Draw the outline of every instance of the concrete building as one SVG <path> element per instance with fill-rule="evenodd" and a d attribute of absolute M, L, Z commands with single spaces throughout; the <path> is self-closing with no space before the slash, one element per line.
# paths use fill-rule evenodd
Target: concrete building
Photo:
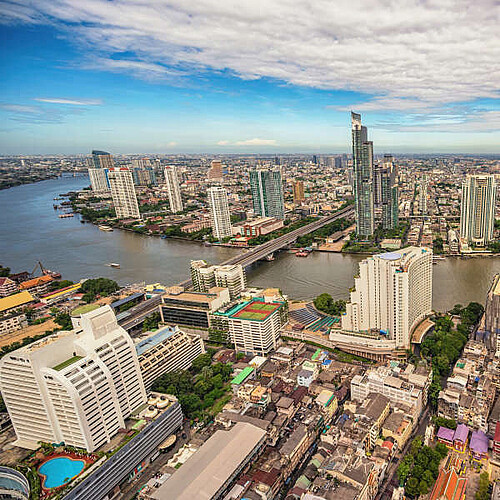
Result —
<path fill-rule="evenodd" d="M 382 335 L 395 342 L 397 348 L 409 349 L 412 329 L 424 318 L 432 312 L 432 251 L 426 248 L 408 247 L 395 252 L 375 255 L 364 260 L 359 264 L 359 275 L 355 279 L 355 286 L 350 295 L 350 300 L 342 317 L 342 329 L 351 332 L 370 332 L 377 331 Z"/>
<path fill-rule="evenodd" d="M 280 169 L 266 169 L 260 168 L 255 170 L 250 171 L 250 185 L 252 194 L 253 208 L 256 214 L 267 217 L 273 217 L 277 219 L 284 219 L 284 202 L 282 180 Z"/>
<path fill-rule="evenodd" d="M 427 204 L 428 188 L 428 184 L 427 175 L 424 174 L 420 179 L 419 188 L 419 211 L 421 215 L 427 215 Z"/>
<path fill-rule="evenodd" d="M 266 431 L 261 428 L 245 422 L 238 422 L 229 430 L 218 430 L 155 492 L 151 495 L 151 499 L 158 500 L 168 500 L 172 499 L 181 500 L 216 500 L 222 498 L 227 494 L 235 479 L 260 452 L 264 447 L 266 440 Z"/>
<path fill-rule="evenodd" d="M 210 314 L 214 312 L 230 301 L 229 289 L 225 288 L 214 287 L 209 289 L 207 293 L 193 292 L 185 292 L 182 288 L 172 287 L 162 297 L 162 302 L 160 308 L 161 317 L 163 323 L 176 324 L 202 329 L 208 329 L 210 325 Z"/>
<path fill-rule="evenodd" d="M 201 354 L 205 352 L 204 344 L 200 336 L 195 334 L 189 334 L 181 330 L 176 326 L 171 327 L 167 326 L 159 329 L 158 331 L 141 336 L 135 346 L 146 391 L 149 391 L 154 381 L 163 374 L 190 368 L 192 361 Z"/>
<path fill-rule="evenodd" d="M 170 206 L 170 210 L 174 213 L 183 212 L 183 205 L 178 177 L 177 172 L 177 168 L 175 165 L 171 165 L 164 168 L 164 174 Z"/>
<path fill-rule="evenodd" d="M 205 261 L 199 260 L 197 261 L 191 261 L 191 277 L 194 290 L 200 292 L 206 292 L 214 286 L 228 289 L 231 300 L 240 296 L 242 292 L 246 287 L 246 276 L 243 268 L 240 264 L 218 266 L 214 265 L 210 265 Z"/>
<path fill-rule="evenodd" d="M 481 326 L 484 326 L 484 337 L 489 349 L 496 353 L 500 353 L 500 274 L 496 274 L 488 291 L 486 300 L 484 316 Z"/>
<path fill-rule="evenodd" d="M 492 240 L 495 220 L 496 184 L 494 175 L 468 175 L 462 186 L 462 195 L 460 225 L 460 235 L 463 241 L 480 246 L 485 246 Z"/>
<path fill-rule="evenodd" d="M 236 227 L 234 227 L 234 231 L 238 233 L 242 236 L 250 239 L 255 238 L 259 236 L 265 235 L 282 228 L 284 224 L 283 219 L 276 219 L 272 217 L 259 217 L 259 218 L 249 221 L 242 223 Z"/>
<path fill-rule="evenodd" d="M 110 191 L 110 187 L 108 176 L 108 169 L 100 168 L 89 168 L 88 171 L 90 181 L 92 190 L 94 192 L 102 194 Z"/>
<path fill-rule="evenodd" d="M 223 166 L 221 160 L 213 160 L 211 163 L 211 167 L 209 171 L 207 176 L 209 180 L 212 180 L 219 181 L 223 180 Z"/>
<path fill-rule="evenodd" d="M 385 155 L 380 170 L 380 196 L 381 218 L 382 229 L 394 229 L 398 224 L 398 212 L 399 202 L 398 193 L 397 172 L 390 155 Z"/>
<path fill-rule="evenodd" d="M 134 167 L 132 170 L 133 180 L 135 185 L 142 186 L 151 186 L 157 184 L 156 174 L 152 166 L 147 167 Z"/>
<path fill-rule="evenodd" d="M 293 200 L 294 204 L 299 204 L 305 200 L 304 188 L 304 184 L 302 180 L 297 180 L 293 182 Z"/>
<path fill-rule="evenodd" d="M 130 218 L 133 219 L 140 219 L 140 214 L 136 194 L 133 181 L 132 174 L 128 168 L 124 167 L 116 167 L 109 169 L 108 175 L 113 203 L 116 211 L 117 218 L 122 219 Z"/>
<path fill-rule="evenodd" d="M 28 480 L 22 473 L 15 469 L 4 466 L 0 466 L 0 498 L 7 500 L 29 500 L 30 496 L 30 485 Z"/>
<path fill-rule="evenodd" d="M 232 303 L 226 308 L 221 309 L 211 315 L 212 327 L 220 331 L 227 332 L 228 340 L 233 343 L 237 351 L 259 355 L 267 355 L 271 350 L 276 349 L 282 327 L 288 319 L 286 304 L 282 302 L 264 302 L 258 299 L 236 303 Z"/>
<path fill-rule="evenodd" d="M 232 230 L 230 214 L 226 189 L 220 186 L 213 186 L 207 190 L 210 212 L 213 236 L 219 240 L 232 236 Z"/>
<path fill-rule="evenodd" d="M 7 277 L 0 277 L 0 297 L 5 297 L 14 293 L 18 290 L 18 284 L 14 281 L 10 279 Z"/>
<path fill-rule="evenodd" d="M 92 153 L 92 161 L 94 168 L 99 169 L 109 169 L 115 167 L 114 163 L 113 158 L 111 154 L 105 151 L 93 150 Z"/>
<path fill-rule="evenodd" d="M 372 235 L 374 231 L 374 204 L 373 181 L 373 143 L 368 140 L 366 127 L 362 126 L 361 115 L 351 112 L 352 132 L 353 166 L 353 186 L 355 202 L 356 220 L 356 230 L 359 237 L 367 237 Z"/>
<path fill-rule="evenodd" d="M 112 308 L 105 306 L 81 316 L 81 329 L 56 333 L 5 355 L 0 362 L 0 388 L 17 436 L 17 445 L 36 449 L 39 441 L 48 442 L 64 442 L 69 445 L 92 451 L 109 441 L 125 424 L 124 420 L 147 399 L 134 344 L 128 334 L 117 323 Z"/>

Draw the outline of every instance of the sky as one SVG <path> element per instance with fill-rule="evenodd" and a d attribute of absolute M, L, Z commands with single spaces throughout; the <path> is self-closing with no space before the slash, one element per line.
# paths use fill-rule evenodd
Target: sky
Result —
<path fill-rule="evenodd" d="M 137 153 L 342 153 L 350 151 L 350 109 L 361 113 L 376 153 L 500 153 L 500 2 L 493 0 L 249 0 L 0 0 L 0 154 L 85 154 L 96 148 L 122 154 Z"/>

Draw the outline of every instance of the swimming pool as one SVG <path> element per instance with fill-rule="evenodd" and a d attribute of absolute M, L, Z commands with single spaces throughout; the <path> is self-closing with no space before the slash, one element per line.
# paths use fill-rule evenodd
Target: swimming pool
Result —
<path fill-rule="evenodd" d="M 40 474 L 46 476 L 42 484 L 46 488 L 54 488 L 68 483 L 71 479 L 79 474 L 83 469 L 85 465 L 85 460 L 77 460 L 66 457 L 58 457 L 49 460 L 42 465 L 39 470 Z"/>

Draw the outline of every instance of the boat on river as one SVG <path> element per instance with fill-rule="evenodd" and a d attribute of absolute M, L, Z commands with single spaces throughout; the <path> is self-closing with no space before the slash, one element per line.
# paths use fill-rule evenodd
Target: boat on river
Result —
<path fill-rule="evenodd" d="M 99 225 L 98 228 L 103 231 L 110 232 L 114 231 L 113 230 L 113 228 L 109 226 L 105 225 Z"/>
<path fill-rule="evenodd" d="M 106 264 L 110 267 L 116 268 L 120 268 L 120 264 L 111 262 L 112 263 Z"/>

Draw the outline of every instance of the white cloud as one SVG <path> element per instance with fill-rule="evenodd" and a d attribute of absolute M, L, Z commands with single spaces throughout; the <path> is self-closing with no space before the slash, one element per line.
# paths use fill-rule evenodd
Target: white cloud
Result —
<path fill-rule="evenodd" d="M 167 147 L 173 147 L 177 146 L 178 143 L 174 141 L 171 141 L 167 143 Z"/>
<path fill-rule="evenodd" d="M 277 145 L 277 141 L 276 140 L 266 139 L 254 138 L 252 139 L 251 139 L 240 141 L 235 142 L 235 145 L 240 146 L 272 146 Z"/>
<path fill-rule="evenodd" d="M 225 140 L 221 140 L 216 143 L 216 144 L 220 146 L 222 146 L 229 145 L 230 143 L 229 141 Z"/>
<path fill-rule="evenodd" d="M 426 109 L 448 103 L 499 96 L 500 46 L 498 32 L 500 6 L 496 0 L 398 0 L 317 0 L 312 3 L 307 0 L 255 0 L 251 2 L 163 0 L 148 3 L 141 0 L 124 0 L 112 2 L 101 0 L 38 0 L 27 5 L 23 0 L 9 0 L 3 10 L 4 22 L 70 22 L 71 37 L 80 38 L 92 47 L 98 56 L 92 65 L 114 71 L 128 71 L 142 78 L 167 76 L 172 71 L 182 74 L 209 69 L 229 71 L 245 79 L 271 77 L 293 84 L 326 89 L 342 89 L 372 94 L 380 98 L 358 105 L 359 110 L 395 110 Z M 113 57 L 120 53 L 134 53 L 137 60 L 119 60 Z"/>
<path fill-rule="evenodd" d="M 75 100 L 77 99 L 53 98 L 37 98 L 33 99 L 40 102 L 56 104 L 73 105 L 79 106 L 96 105 L 101 105 L 103 100 L 95 99 L 81 99 Z"/>

